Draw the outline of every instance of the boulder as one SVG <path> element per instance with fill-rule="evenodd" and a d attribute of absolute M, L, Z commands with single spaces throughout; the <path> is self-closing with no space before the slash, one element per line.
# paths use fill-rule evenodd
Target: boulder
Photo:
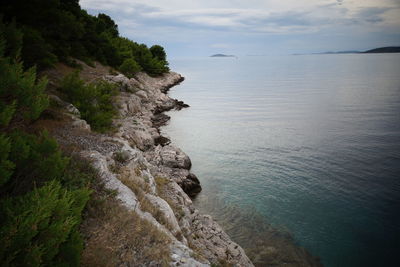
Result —
<path fill-rule="evenodd" d="M 71 114 L 77 117 L 78 118 L 80 118 L 81 115 L 78 109 L 72 104 L 64 101 L 59 98 L 58 96 L 50 94 L 49 97 L 50 101 L 53 101 L 55 104 L 64 109 L 70 114 Z"/>
<path fill-rule="evenodd" d="M 185 169 L 189 170 L 191 167 L 191 161 L 189 157 L 180 149 L 176 147 L 173 145 L 168 145 L 161 148 L 160 155 L 161 159 L 164 166 L 172 168 L 176 168 Z"/>
<path fill-rule="evenodd" d="M 192 197 L 192 198 L 196 196 L 202 189 L 200 185 L 200 182 L 197 177 L 193 173 L 189 173 L 185 180 L 183 179 L 179 182 L 178 183 L 179 185 L 188 196 Z"/>

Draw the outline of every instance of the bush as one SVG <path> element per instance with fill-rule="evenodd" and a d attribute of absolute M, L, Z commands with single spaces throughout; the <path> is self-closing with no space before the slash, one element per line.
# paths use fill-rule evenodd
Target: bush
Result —
<path fill-rule="evenodd" d="M 88 163 L 63 157 L 56 142 L 45 133 L 38 137 L 15 130 L 7 139 L 4 134 L 0 135 L 0 169 L 9 179 L 1 180 L 0 189 L 1 193 L 0 204 L 0 261 L 6 266 L 10 265 L 23 266 L 27 264 L 35 266 L 42 265 L 66 265 L 75 266 L 79 264 L 83 244 L 78 231 L 78 227 L 81 221 L 82 211 L 89 198 L 90 192 L 88 185 L 93 178 L 93 170 L 87 167 Z"/>
<path fill-rule="evenodd" d="M 51 46 L 45 41 L 39 31 L 28 27 L 23 27 L 23 44 L 22 48 L 21 55 L 24 61 L 24 67 L 32 67 L 36 65 L 39 69 L 43 69 L 51 67 L 59 60 L 51 51 L 53 50 Z"/>
<path fill-rule="evenodd" d="M 5 265 L 25 266 L 28 262 L 30 266 L 49 265 L 49 266 L 62 263 L 72 266 L 78 265 L 80 261 L 75 258 L 57 257 L 66 253 L 64 248 L 63 253 L 60 255 L 60 249 L 66 247 L 75 254 L 79 255 L 83 246 L 82 241 L 79 237 L 78 226 L 81 221 L 81 214 L 84 207 L 89 198 L 90 192 L 86 189 L 71 191 L 64 189 L 58 181 L 52 181 L 46 185 L 22 196 L 2 199 L 0 203 L 0 211 L 1 223 L 0 238 L 1 242 L 0 253 L 0 261 Z"/>
<path fill-rule="evenodd" d="M 9 159 L 9 155 L 11 148 L 11 144 L 9 140 L 4 134 L 0 134 L 0 186 L 1 186 L 7 182 L 11 176 L 13 172 L 13 170 L 15 166 Z"/>
<path fill-rule="evenodd" d="M 95 177 L 96 173 L 87 162 L 78 159 L 63 157 L 54 139 L 49 138 L 45 133 L 38 137 L 21 132 L 15 131 L 6 139 L 4 134 L 0 135 L 0 170 L 3 178 L 4 172 L 11 179 L 1 180 L 0 189 L 0 262 L 5 266 L 24 266 L 28 264 L 32 266 L 46 265 L 51 266 L 75 266 L 79 265 L 83 243 L 78 230 L 81 220 L 82 213 L 91 192 L 88 187 Z"/>
<path fill-rule="evenodd" d="M 153 57 L 157 58 L 160 61 L 166 61 L 166 53 L 163 47 L 159 45 L 153 45 L 150 49 L 151 54 L 152 52 Z"/>
<path fill-rule="evenodd" d="M 20 48 L 7 46 L 0 35 L 0 258 L 1 266 L 78 266 L 83 245 L 78 229 L 81 219 L 82 211 L 89 199 L 90 191 L 87 186 L 91 179 L 93 173 L 85 170 L 81 164 L 62 155 L 57 143 L 45 133 L 38 136 L 25 133 L 20 129 L 26 129 L 31 121 L 37 119 L 48 104 L 48 99 L 44 92 L 46 85 L 45 78 L 37 82 L 35 67 L 24 72 L 22 62 L 17 61 Z M 14 31 L 14 40 L 10 43 L 16 44 L 18 35 Z M 1 36 L 4 28 L 0 27 Z"/>
<path fill-rule="evenodd" d="M 40 186 L 50 180 L 59 179 L 65 170 L 69 160 L 61 154 L 58 145 L 54 139 L 50 138 L 46 132 L 42 133 L 39 137 L 19 131 L 16 131 L 10 134 L 11 147 L 9 155 L 9 158 L 16 167 L 10 181 L 5 186 L 10 194 L 22 194 L 32 190 L 36 184 L 36 186 Z"/>
<path fill-rule="evenodd" d="M 0 37 L 0 126 L 7 126 L 16 114 L 29 121 L 37 119 L 43 110 L 47 107 L 49 103 L 47 95 L 44 92 L 48 81 L 44 78 L 38 81 L 36 77 L 36 68 L 31 68 L 24 72 L 23 63 L 9 57 L 5 56 L 5 43 Z"/>
<path fill-rule="evenodd" d="M 130 78 L 132 78 L 134 75 L 142 70 L 139 64 L 132 58 L 128 58 L 127 60 L 126 58 L 119 68 L 120 71 L 126 76 Z"/>
<path fill-rule="evenodd" d="M 89 123 L 93 129 L 100 132 L 104 132 L 110 130 L 112 125 L 112 120 L 118 112 L 112 103 L 112 98 L 118 93 L 114 85 L 104 81 L 90 84 L 85 84 L 79 77 L 79 72 L 74 72 L 65 77 L 61 83 L 60 90 L 65 93 L 69 101 L 79 109 L 81 113 L 81 117 Z"/>

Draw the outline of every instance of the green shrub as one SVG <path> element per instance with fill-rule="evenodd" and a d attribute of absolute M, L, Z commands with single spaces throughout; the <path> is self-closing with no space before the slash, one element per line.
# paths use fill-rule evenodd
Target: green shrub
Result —
<path fill-rule="evenodd" d="M 4 134 L 0 134 L 0 186 L 1 186 L 7 182 L 11 176 L 13 172 L 13 170 L 15 166 L 9 159 L 9 155 L 11 148 L 11 144 L 9 140 Z"/>
<path fill-rule="evenodd" d="M 29 27 L 23 27 L 23 44 L 21 52 L 22 59 L 24 60 L 24 66 L 29 68 L 36 65 L 39 69 L 43 69 L 53 67 L 58 60 L 57 56 L 52 53 L 53 50 L 51 46 L 45 41 L 40 32 L 36 30 Z"/>
<path fill-rule="evenodd" d="M 0 123 L 4 126 L 8 125 L 14 115 L 18 112 L 25 120 L 33 120 L 37 119 L 43 110 L 47 107 L 49 103 L 47 95 L 44 92 L 48 81 L 44 78 L 38 81 L 36 77 L 36 68 L 31 68 L 26 71 L 24 71 L 22 63 L 11 59 L 9 57 L 5 57 L 5 42 L 0 40 Z"/>
<path fill-rule="evenodd" d="M 79 77 L 79 72 L 74 72 L 65 77 L 61 83 L 60 90 L 65 93 L 69 101 L 79 109 L 81 113 L 81 117 L 89 123 L 93 129 L 100 132 L 104 132 L 110 130 L 112 125 L 112 120 L 118 112 L 114 106 L 113 107 L 112 98 L 118 93 L 114 85 L 103 81 L 89 84 L 85 84 Z"/>
<path fill-rule="evenodd" d="M 72 156 L 69 160 L 67 165 L 60 179 L 63 186 L 71 190 L 75 190 L 81 188 L 86 188 L 92 186 L 98 174 L 96 169 L 94 169 L 90 162 L 83 160 L 77 156 Z"/>
<path fill-rule="evenodd" d="M 135 56 L 138 62 L 145 72 L 146 72 L 150 75 L 157 76 L 161 74 L 169 71 L 168 64 L 168 62 L 164 60 L 159 60 L 157 56 L 154 56 L 150 50 L 148 49 L 146 45 L 142 44 L 134 48 L 136 49 Z"/>
<path fill-rule="evenodd" d="M 138 63 L 132 58 L 128 58 L 127 60 L 126 58 L 119 68 L 120 71 L 126 76 L 130 78 L 132 78 L 134 75 L 135 74 L 141 71 L 142 69 Z"/>
<path fill-rule="evenodd" d="M 160 61 L 166 61 L 166 53 L 163 47 L 159 45 L 153 45 L 150 49 L 151 54 L 152 52 L 153 57 L 158 59 Z"/>
<path fill-rule="evenodd" d="M 2 16 L 0 13 L 0 38 L 4 39 L 5 40 L 4 49 L 4 54 L 13 59 L 17 59 L 20 55 L 21 49 L 23 42 L 23 36 L 22 31 L 18 28 L 14 19 L 8 24 L 3 23 L 2 20 Z"/>
<path fill-rule="evenodd" d="M 94 169 L 86 162 L 79 159 L 63 157 L 56 142 L 45 133 L 38 137 L 21 132 L 15 131 L 7 139 L 4 134 L 0 134 L 0 172 L 2 176 L 0 187 L 0 262 L 6 266 L 37 266 L 41 265 L 58 266 L 79 266 L 81 252 L 83 248 L 82 240 L 78 231 L 82 212 L 91 192 L 88 187 L 97 175 Z M 6 175 L 11 180 L 3 180 Z"/>
<path fill-rule="evenodd" d="M 2 199 L 0 203 L 1 230 L 0 231 L 0 261 L 6 266 L 12 265 L 17 266 L 24 266 L 28 264 L 32 266 L 46 265 L 51 266 L 57 262 L 66 264 L 71 266 L 75 266 L 80 262 L 75 258 L 68 258 L 63 255 L 67 252 L 63 249 L 61 254 L 60 249 L 67 247 L 71 253 L 78 256 L 82 247 L 82 242 L 77 231 L 81 220 L 81 214 L 84 207 L 89 198 L 90 192 L 86 189 L 71 191 L 64 189 L 59 182 L 53 181 L 42 187 L 34 190 L 22 196 Z M 65 257 L 58 258 L 58 255 Z"/>
<path fill-rule="evenodd" d="M 15 131 L 10 135 L 11 147 L 9 155 L 9 159 L 16 165 L 12 178 L 6 186 L 8 192 L 12 194 L 21 194 L 32 190 L 35 185 L 39 186 L 50 180 L 59 179 L 63 173 L 68 163 L 68 158 L 64 157 L 59 149 L 57 142 L 54 139 L 50 138 L 46 132 L 42 133 L 39 137 L 19 131 Z"/>
<path fill-rule="evenodd" d="M 81 219 L 82 211 L 88 201 L 90 193 L 88 188 L 93 176 L 93 171 L 89 171 L 84 162 L 71 159 L 63 156 L 56 141 L 44 133 L 38 136 L 23 132 L 32 120 L 37 119 L 48 104 L 48 99 L 44 91 L 46 84 L 46 79 L 37 81 L 35 67 L 24 72 L 22 63 L 16 60 L 20 49 L 7 47 L 1 36 L 0 37 L 0 258 L 1 266 L 78 266 L 83 245 L 78 229 Z M 0 26 L 0 35 L 4 33 Z"/>
<path fill-rule="evenodd" d="M 51 66 L 58 60 L 65 62 L 71 57 L 80 59 L 86 62 L 95 60 L 118 69 L 125 60 L 133 58 L 145 72 L 151 75 L 157 75 L 169 71 L 164 48 L 158 45 L 154 45 L 149 49 L 146 45 L 137 43 L 119 36 L 118 27 L 114 21 L 106 14 L 100 14 L 93 16 L 80 8 L 78 1 L 74 0 L 67 1 L 51 0 L 32 1 L 14 0 L 2 0 L 0 4 L 0 9 L 4 15 L 4 21 L 10 24 L 8 35 L 10 44 L 9 48 L 17 52 L 13 47 L 20 47 L 14 43 L 20 43 L 23 37 L 17 32 L 22 29 L 24 42 L 21 55 L 26 67 L 36 66 L 40 69 Z"/>

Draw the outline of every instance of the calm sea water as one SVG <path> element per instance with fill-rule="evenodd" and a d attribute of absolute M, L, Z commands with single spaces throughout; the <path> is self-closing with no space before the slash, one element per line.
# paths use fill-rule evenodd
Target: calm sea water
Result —
<path fill-rule="evenodd" d="M 351 55 L 318 55 L 263 57 L 185 59 L 171 60 L 171 68 L 187 77 L 184 82 L 171 90 L 170 95 L 189 104 L 191 108 L 171 113 L 172 119 L 163 131 L 190 156 L 193 162 L 193 172 L 198 175 L 204 190 L 196 201 L 196 205 L 217 217 L 225 211 L 211 210 L 208 199 L 217 199 L 243 210 L 252 209 L 269 223 L 292 234 L 296 243 L 320 258 L 325 266 L 391 266 L 399 262 L 397 255 L 400 245 L 400 54 L 355 54 Z"/>

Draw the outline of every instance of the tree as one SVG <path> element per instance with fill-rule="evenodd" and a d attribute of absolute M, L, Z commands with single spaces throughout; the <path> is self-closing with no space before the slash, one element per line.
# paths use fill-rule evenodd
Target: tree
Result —
<path fill-rule="evenodd" d="M 125 59 L 123 63 L 121 65 L 119 69 L 122 73 L 126 75 L 127 77 L 132 78 L 134 74 L 135 74 L 141 71 L 142 69 L 140 65 L 132 58 L 127 58 L 129 59 Z"/>
<path fill-rule="evenodd" d="M 150 49 L 150 51 L 154 57 L 161 61 L 166 61 L 166 53 L 163 47 L 159 45 L 153 45 Z"/>
<path fill-rule="evenodd" d="M 0 126 L 6 127 L 12 120 L 16 116 L 21 117 L 28 121 L 37 119 L 41 113 L 49 104 L 47 95 L 44 92 L 48 81 L 44 78 L 38 81 L 36 77 L 36 69 L 33 67 L 24 72 L 23 63 L 18 60 L 19 56 L 19 52 L 14 58 L 6 57 L 5 42 L 0 36 L 0 122 Z M 14 48 L 13 51 L 21 51 L 19 48 Z M 0 35 L 3 36 L 3 32 L 0 31 Z M 0 27 L 1 31 L 4 27 Z"/>
<path fill-rule="evenodd" d="M 110 33 L 112 37 L 117 37 L 119 33 L 118 32 L 118 25 L 107 15 L 103 13 L 100 13 L 97 17 L 97 21 L 98 21 L 97 25 L 97 29 L 98 33 L 106 32 Z"/>

